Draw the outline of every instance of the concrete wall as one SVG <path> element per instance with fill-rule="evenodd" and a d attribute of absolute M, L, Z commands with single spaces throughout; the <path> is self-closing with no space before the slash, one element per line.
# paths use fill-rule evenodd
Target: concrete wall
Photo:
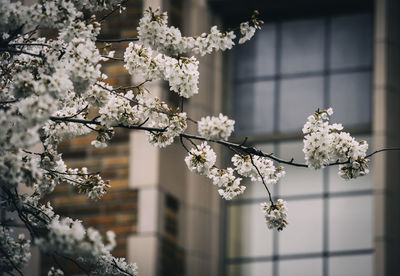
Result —
<path fill-rule="evenodd" d="M 145 134 L 138 132 L 132 132 L 130 146 L 131 155 L 130 164 L 130 187 L 138 190 L 138 223 L 137 232 L 129 238 L 129 259 L 138 263 L 140 275 L 146 276 L 159 275 L 218 275 L 220 261 L 219 256 L 219 227 L 221 219 L 219 209 L 220 204 L 217 190 L 207 178 L 195 175 L 189 172 L 184 162 L 187 153 L 178 142 L 164 149 L 158 150 L 147 144 Z M 217 115 L 221 110 L 222 104 L 222 57 L 221 52 L 210 56 L 200 58 L 200 73 L 199 94 L 185 102 L 184 111 L 197 121 L 202 116 L 213 114 Z M 218 23 L 210 13 L 205 0 L 183 0 L 182 21 L 184 35 L 197 35 L 209 31 L 211 26 Z M 167 100 L 168 88 L 159 82 L 148 85 L 150 91 L 162 99 Z M 154 8 L 160 7 L 164 10 L 168 10 L 168 1 L 156 0 L 146 0 L 143 4 L 144 9 L 150 6 Z M 188 131 L 194 132 L 195 128 L 189 123 Z"/>
<path fill-rule="evenodd" d="M 375 19 L 375 36 L 374 47 L 375 51 L 374 74 L 374 115 L 373 119 L 374 149 L 400 146 L 400 131 L 399 127 L 400 111 L 400 80 L 399 76 L 400 70 L 400 2 L 396 0 L 376 0 Z M 400 275 L 400 264 L 398 260 L 400 253 L 400 188 L 398 174 L 400 159 L 400 152 L 394 151 L 380 154 L 373 157 L 375 198 L 375 275 L 379 276 L 390 275 Z"/>

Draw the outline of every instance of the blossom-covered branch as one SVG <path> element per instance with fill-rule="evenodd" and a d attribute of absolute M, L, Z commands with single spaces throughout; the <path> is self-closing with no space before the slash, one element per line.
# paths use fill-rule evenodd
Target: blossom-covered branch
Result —
<path fill-rule="evenodd" d="M 201 56 L 230 49 L 237 43 L 244 43 L 253 37 L 262 24 L 256 11 L 250 19 L 232 30 L 222 31 L 216 26 L 211 27 L 210 32 L 191 37 L 183 36 L 179 29 L 167 25 L 167 13 L 149 8 L 145 11 L 137 29 L 138 37 L 113 40 L 98 40 L 102 22 L 119 11 L 124 12 L 123 0 L 55 0 L 41 1 L 25 7 L 20 1 L 0 0 L 0 127 L 0 173 L 1 207 L 8 213 L 14 212 L 18 217 L 18 223 L 0 220 L 0 269 L 10 274 L 15 270 L 18 274 L 30 258 L 30 245 L 35 242 L 43 252 L 54 256 L 55 264 L 47 275 L 64 275 L 57 258 L 66 258 L 78 266 L 87 275 L 137 275 L 137 264 L 129 264 L 123 259 L 113 257 L 110 252 L 115 245 L 115 235 L 110 231 L 103 236 L 93 228 L 85 228 L 81 221 L 57 215 L 49 203 L 42 204 L 43 197 L 49 194 L 61 183 L 67 183 L 92 200 L 100 199 L 110 188 L 108 181 L 101 178 L 98 172 L 90 172 L 85 168 L 67 168 L 58 149 L 59 142 L 91 133 L 98 134 L 92 145 L 98 148 L 107 147 L 116 128 L 146 131 L 150 145 L 161 148 L 166 147 L 178 140 L 188 153 L 184 160 L 191 172 L 206 176 L 218 188 L 218 194 L 228 201 L 245 192 L 244 177 L 265 187 L 269 202 L 262 205 L 268 228 L 282 230 L 287 226 L 287 203 L 280 199 L 274 201 L 270 192 L 270 185 L 276 185 L 285 174 L 283 165 L 317 169 L 339 164 L 339 175 L 347 180 L 368 174 L 368 158 L 379 152 L 399 149 L 381 149 L 367 155 L 368 143 L 355 140 L 349 133 L 343 132 L 340 124 L 328 124 L 332 110 L 318 110 L 308 118 L 303 129 L 305 164 L 283 159 L 271 153 L 265 153 L 245 143 L 235 143 L 228 141 L 234 130 L 235 122 L 224 115 L 206 116 L 197 121 L 184 112 L 184 100 L 199 94 L 199 64 Z M 114 88 L 107 83 L 107 76 L 102 71 L 102 63 L 110 59 L 116 60 L 138 79 L 138 85 Z M 153 96 L 145 86 L 149 81 L 162 80 L 168 85 L 169 91 L 180 96 L 180 106 L 171 106 L 159 98 Z M 217 166 L 217 156 L 211 144 L 222 145 L 233 153 L 230 166 L 224 169 Z M 129 42 L 123 53 L 107 52 L 110 43 Z M 40 28 L 54 28 L 58 32 L 55 39 L 40 37 Z M 28 230 L 30 237 L 12 235 L 22 224 Z M 33 188 L 32 195 L 20 194 L 17 188 L 22 185 Z M 109 11 L 101 18 L 83 16 L 97 11 Z M 188 121 L 196 124 L 198 133 L 189 133 L 187 129 Z M 41 144 L 42 152 L 32 152 L 29 148 Z"/>

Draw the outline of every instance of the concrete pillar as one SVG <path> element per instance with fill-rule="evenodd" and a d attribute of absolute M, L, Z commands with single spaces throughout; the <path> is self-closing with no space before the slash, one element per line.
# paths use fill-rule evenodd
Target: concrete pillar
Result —
<path fill-rule="evenodd" d="M 396 0 L 376 0 L 375 16 L 374 65 L 374 104 L 373 125 L 374 149 L 398 146 L 400 145 L 400 130 L 398 125 L 400 117 L 400 81 L 399 77 L 400 69 L 400 27 L 399 23 L 400 9 L 400 2 Z M 397 259 L 400 254 L 400 188 L 398 178 L 398 168 L 396 168 L 400 162 L 400 152 L 388 152 L 379 154 L 373 157 L 374 174 L 375 224 L 375 275 L 400 275 L 400 264 Z"/>

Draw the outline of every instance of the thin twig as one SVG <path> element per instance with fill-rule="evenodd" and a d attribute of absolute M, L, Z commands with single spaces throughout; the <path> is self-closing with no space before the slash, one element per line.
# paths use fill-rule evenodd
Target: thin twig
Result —
<path fill-rule="evenodd" d="M 2 247 L 0 247 L 0 250 L 2 254 L 6 257 L 14 269 L 22 276 L 23 276 L 23 274 L 21 270 L 17 267 L 11 259 L 10 256 L 8 256 L 7 252 L 4 251 Z"/>
<path fill-rule="evenodd" d="M 190 153 L 189 149 L 187 148 L 183 141 L 183 137 L 181 136 L 179 137 L 180 141 L 180 142 L 184 149 L 189 153 Z"/>
<path fill-rule="evenodd" d="M 257 172 L 261 179 L 264 186 L 268 193 L 269 199 L 273 207 L 274 205 L 274 203 L 272 199 L 272 196 L 269 189 L 266 184 L 264 179 L 260 171 L 259 170 L 259 169 L 254 162 L 253 158 L 251 154 L 249 154 L 252 165 L 255 167 Z"/>
<path fill-rule="evenodd" d="M 365 156 L 367 157 L 364 158 L 368 158 L 372 156 L 377 153 L 387 151 L 395 151 L 400 150 L 400 147 L 395 147 L 391 148 L 385 148 L 378 150 L 375 151 Z"/>
<path fill-rule="evenodd" d="M 122 1 L 112 10 L 100 19 L 99 19 L 98 23 L 100 23 L 106 19 L 114 13 L 119 9 L 121 8 L 123 4 L 124 4 L 129 0 L 124 0 Z"/>

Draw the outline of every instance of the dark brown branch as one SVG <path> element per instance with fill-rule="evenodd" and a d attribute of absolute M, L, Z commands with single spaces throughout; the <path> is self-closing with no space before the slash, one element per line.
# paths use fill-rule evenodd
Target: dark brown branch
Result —
<path fill-rule="evenodd" d="M 205 141 L 220 144 L 227 147 L 231 147 L 242 151 L 248 155 L 256 155 L 262 157 L 266 157 L 271 159 L 281 164 L 291 165 L 292 166 L 308 168 L 308 164 L 298 163 L 294 162 L 294 159 L 286 160 L 280 158 L 272 154 L 268 154 L 264 152 L 253 147 L 244 146 L 244 145 L 222 140 L 216 140 L 190 134 L 182 133 L 180 136 L 189 140 L 194 139 L 194 140 Z M 78 123 L 87 124 L 101 125 L 101 123 L 97 121 L 93 120 L 74 119 L 72 118 L 56 117 L 52 116 L 49 120 L 58 121 L 62 121 Z M 161 129 L 159 128 L 153 128 L 141 126 L 135 126 L 117 125 L 112 127 L 117 127 L 129 129 L 135 129 L 148 131 L 153 132 L 162 132 L 166 131 L 166 128 Z M 400 146 L 395 148 L 387 148 L 378 150 L 366 156 L 366 158 L 370 157 L 377 153 L 384 151 L 399 150 L 400 152 Z M 331 166 L 345 164 L 349 163 L 349 161 L 341 162 L 337 161 L 326 166 Z"/>
<path fill-rule="evenodd" d="M 242 145 L 222 140 L 218 140 L 210 139 L 199 136 L 188 134 L 181 134 L 183 137 L 198 140 L 211 142 L 219 144 L 241 150 L 247 154 L 251 154 L 263 157 L 267 157 L 279 163 L 286 164 L 299 167 L 308 167 L 308 165 L 299 163 L 296 163 L 291 160 L 290 161 L 281 159 L 277 157 L 272 154 L 268 154 L 261 151 L 253 147 L 249 147 Z"/>
<path fill-rule="evenodd" d="M 366 158 L 368 158 L 376 154 L 376 153 L 388 151 L 400 151 L 400 147 L 394 147 L 392 148 L 385 148 L 378 150 L 375 151 L 367 155 L 366 154 Z"/>
<path fill-rule="evenodd" d="M 125 38 L 121 39 L 107 39 L 109 40 L 101 39 L 97 39 L 96 42 L 101 43 L 114 43 L 131 42 L 137 41 L 140 39 L 136 38 Z"/>
<path fill-rule="evenodd" d="M 21 50 L 14 50 L 10 49 L 0 48 L 0 52 L 7 52 L 17 54 L 24 54 L 29 55 L 34 57 L 38 57 L 43 59 L 46 57 L 42 54 L 37 54 L 28 52 Z"/>
<path fill-rule="evenodd" d="M 86 106 L 75 114 L 74 115 L 63 117 L 66 118 L 73 118 L 77 116 L 86 110 L 88 110 L 86 109 L 90 106 L 88 105 L 86 105 Z"/>
<path fill-rule="evenodd" d="M 10 100 L 0 101 L 0 104 L 7 104 L 14 103 L 18 101 L 17 99 L 13 99 L 15 100 Z"/>
<path fill-rule="evenodd" d="M 101 125 L 101 123 L 97 121 L 92 120 L 76 119 L 75 118 L 59 117 L 52 116 L 51 115 L 50 120 L 57 122 L 66 122 L 79 123 L 87 125 Z M 116 125 L 111 127 L 117 127 L 129 129 L 137 129 L 149 131 L 158 132 L 163 132 L 167 129 L 163 128 L 164 129 L 159 128 L 155 128 L 140 126 L 129 126 L 123 125 L 119 124 L 121 125 Z"/>
<path fill-rule="evenodd" d="M 8 44 L 8 46 L 37 46 L 48 47 L 52 47 L 52 46 L 48 44 L 38 43 L 10 43 L 12 44 Z"/>

